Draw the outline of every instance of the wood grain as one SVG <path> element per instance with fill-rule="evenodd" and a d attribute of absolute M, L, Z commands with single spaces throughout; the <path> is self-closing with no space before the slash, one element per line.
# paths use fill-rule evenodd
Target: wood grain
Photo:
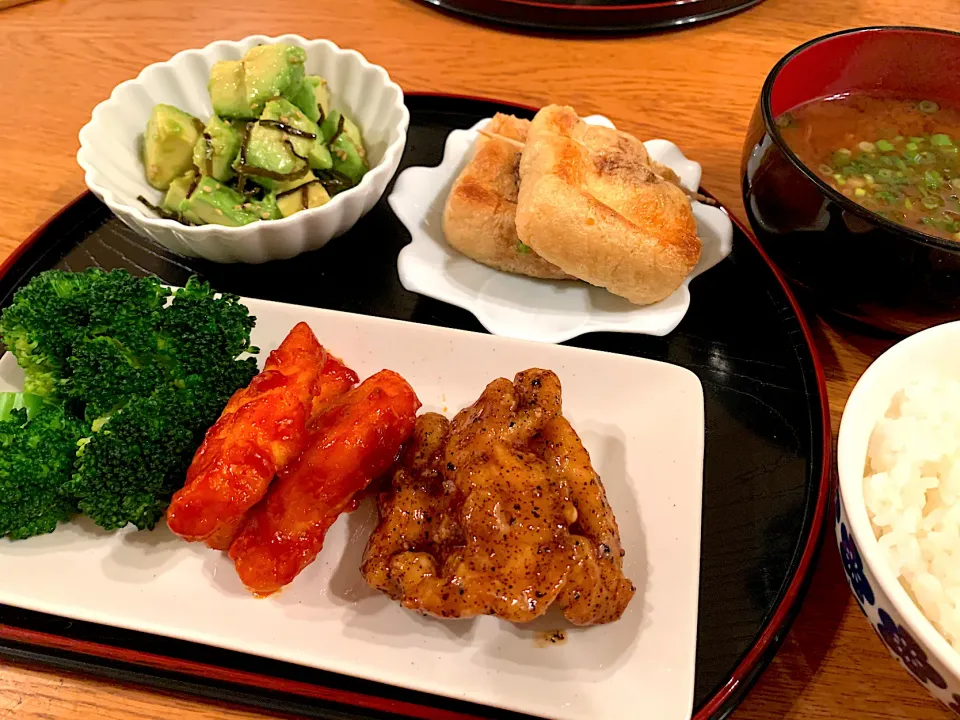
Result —
<path fill-rule="evenodd" d="M 742 14 L 700 27 L 648 36 L 575 39 L 525 35 L 467 23 L 410 0 L 354 0 L 344 3 L 309 0 L 237 4 L 235 0 L 139 0 L 45 0 L 5 10 L 0 16 L 0 86 L 7 101 L 0 117 L 0 163 L 18 199 L 5 205 L 0 226 L 0 259 L 10 252 L 42 222 L 85 188 L 74 158 L 79 129 L 116 84 L 184 48 L 200 47 L 216 39 L 289 32 L 329 38 L 385 66 L 405 89 L 479 95 L 538 105 L 550 102 L 569 102 L 584 114 L 601 112 L 644 138 L 667 136 L 704 165 L 704 184 L 742 218 L 739 168 L 742 137 L 765 75 L 783 54 L 806 40 L 837 29 L 859 25 L 923 23 L 960 30 L 956 0 L 925 0 L 922 14 L 903 0 L 770 0 Z M 780 654 L 733 717 L 738 720 L 846 718 L 941 720 L 951 717 L 890 658 L 859 611 L 846 586 L 832 538 L 827 538 L 807 601 Z M 263 717 L 243 710 L 9 663 L 0 667 L 0 718 L 177 718 L 187 720 Z M 874 357 L 891 343 L 814 320 L 817 342 L 827 373 L 834 427 L 854 381 Z"/>
<path fill-rule="evenodd" d="M 11 8 L 15 6 L 37 1 L 38 0 L 0 0 L 0 10 Z"/>

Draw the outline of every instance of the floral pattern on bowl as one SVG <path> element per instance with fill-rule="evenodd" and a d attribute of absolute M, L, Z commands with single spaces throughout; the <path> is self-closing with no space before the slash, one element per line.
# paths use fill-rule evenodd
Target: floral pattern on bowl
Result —
<path fill-rule="evenodd" d="M 945 680 L 931 665 L 925 652 L 908 632 L 901 626 L 897 624 L 883 608 L 878 608 L 880 622 L 876 627 L 876 631 L 892 654 L 899 659 L 909 672 L 922 684 L 931 683 L 937 687 L 945 689 L 947 685 Z"/>
<path fill-rule="evenodd" d="M 681 322 L 690 304 L 689 282 L 724 259 L 732 250 L 733 227 L 725 210 L 694 201 L 693 210 L 703 247 L 698 265 L 670 297 L 649 306 L 638 306 L 597 287 L 582 282 L 541 280 L 498 271 L 467 258 L 446 243 L 442 229 L 442 212 L 452 184 L 470 157 L 478 133 L 488 122 L 486 118 L 469 129 L 453 131 L 447 138 L 442 163 L 436 167 L 412 167 L 401 172 L 387 201 L 413 239 L 398 256 L 398 274 L 405 289 L 469 310 L 491 334 L 556 344 L 590 332 L 607 331 L 665 336 Z M 651 158 L 675 170 L 685 188 L 696 191 L 700 183 L 701 165 L 686 158 L 677 146 L 665 140 L 652 140 L 644 143 Z M 597 115 L 584 118 L 589 123 L 614 127 L 607 118 Z"/>
<path fill-rule="evenodd" d="M 848 522 L 839 491 L 836 498 L 836 511 L 835 534 L 846 576 L 852 592 L 858 603 L 877 635 L 891 654 L 909 673 L 935 697 L 960 716 L 960 680 L 952 676 L 949 670 L 928 654 L 907 629 L 891 601 L 884 594 L 868 566 L 864 563 L 855 541 L 848 529 Z"/>

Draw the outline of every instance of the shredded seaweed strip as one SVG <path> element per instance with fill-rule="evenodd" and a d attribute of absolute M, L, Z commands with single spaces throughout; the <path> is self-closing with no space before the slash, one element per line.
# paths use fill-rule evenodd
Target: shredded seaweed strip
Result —
<path fill-rule="evenodd" d="M 318 103 L 317 108 L 318 108 L 319 118 L 317 122 L 318 126 L 322 124 L 326 118 L 326 115 L 323 108 L 322 104 Z"/>
<path fill-rule="evenodd" d="M 242 176 L 258 176 L 280 181 L 290 181 L 299 179 L 305 176 L 310 170 L 309 165 L 305 165 L 301 168 L 290 173 L 281 173 L 243 164 L 241 164 L 237 169 L 238 174 Z"/>
<path fill-rule="evenodd" d="M 302 188 L 307 188 L 312 185 L 316 184 L 320 184 L 320 180 L 312 180 L 309 182 L 304 184 L 277 194 L 275 199 L 279 200 L 286 197 L 298 192 L 301 192 Z"/>
<path fill-rule="evenodd" d="M 205 144 L 204 155 L 206 175 L 212 177 L 213 175 L 213 162 L 212 164 L 213 155 L 212 138 L 208 132 L 203 132 L 202 135 Z"/>
<path fill-rule="evenodd" d="M 295 147 L 292 141 L 288 138 L 286 138 L 285 143 L 292 154 L 297 158 L 304 161 L 309 159 L 305 156 L 301 155 L 297 152 Z"/>
<path fill-rule="evenodd" d="M 161 218 L 175 221 L 185 225 L 194 226 L 196 224 L 186 220 L 178 213 L 173 213 L 153 204 L 141 195 L 137 195 L 137 200 L 160 217 Z"/>
<path fill-rule="evenodd" d="M 198 186 L 201 179 L 201 176 L 198 174 L 194 174 L 193 179 L 187 191 L 186 196 L 187 198 L 191 197 Z"/>
<path fill-rule="evenodd" d="M 316 171 L 321 184 L 331 197 L 336 194 L 351 188 L 355 185 L 348 177 L 337 171 L 332 169 L 328 170 Z"/>
<path fill-rule="evenodd" d="M 338 138 L 342 134 L 344 126 L 344 115 L 341 113 L 339 117 L 338 125 L 336 130 L 329 141 L 328 140 L 328 145 L 332 145 Z"/>
<path fill-rule="evenodd" d="M 205 127 L 202 121 L 197 118 L 193 118 L 193 122 L 196 129 L 198 133 L 205 133 Z"/>
<path fill-rule="evenodd" d="M 277 129 L 289 135 L 306 139 L 315 140 L 317 135 L 291 126 L 281 121 L 266 119 L 262 119 L 258 122 L 264 126 Z"/>
<path fill-rule="evenodd" d="M 246 177 L 242 170 L 246 165 L 246 159 L 247 149 L 252 129 L 255 123 L 249 122 L 246 123 L 244 133 L 239 152 L 239 166 L 237 170 L 238 179 L 237 184 L 238 191 L 242 193 L 244 192 Z"/>
<path fill-rule="evenodd" d="M 303 210 L 309 209 L 309 188 L 310 182 L 301 186 L 301 206 Z"/>

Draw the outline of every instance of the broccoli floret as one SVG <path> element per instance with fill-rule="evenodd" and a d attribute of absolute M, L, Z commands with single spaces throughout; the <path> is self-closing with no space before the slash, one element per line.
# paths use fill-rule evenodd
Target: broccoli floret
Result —
<path fill-rule="evenodd" d="M 90 428 L 81 442 L 74 473 L 65 490 L 94 521 L 110 530 L 132 523 L 141 528 L 151 528 L 163 514 L 174 491 L 183 484 L 185 472 L 207 428 L 214 423 L 232 393 L 248 384 L 257 371 L 255 358 L 238 359 L 242 354 L 258 352 L 250 346 L 250 333 L 256 321 L 235 295 L 217 295 L 208 284 L 191 278 L 185 287 L 173 293 L 156 278 L 136 278 L 124 271 L 90 270 L 76 274 L 55 271 L 41 274 L 17 294 L 0 321 L 0 333 L 27 372 L 28 383 L 65 402 L 67 413 Z"/>
<path fill-rule="evenodd" d="M 77 498 L 80 509 L 104 529 L 115 530 L 131 523 L 142 529 L 152 528 L 163 515 L 174 492 L 183 485 L 186 470 L 207 426 L 200 424 L 200 414 L 189 391 L 166 385 L 147 398 L 136 398 L 109 419 L 99 431 L 82 441 L 75 473 L 64 490 Z"/>
<path fill-rule="evenodd" d="M 43 396 L 58 395 L 60 383 L 66 373 L 66 363 L 77 337 L 84 333 L 89 319 L 90 279 L 84 274 L 50 271 L 38 276 L 15 294 L 12 304 L 5 309 L 0 320 L 0 333 L 6 346 L 14 353 L 25 372 L 25 390 Z"/>
<path fill-rule="evenodd" d="M 75 370 L 71 359 L 78 347 L 91 338 L 106 337 L 119 344 L 130 357 L 150 356 L 157 342 L 156 327 L 170 291 L 156 278 L 137 278 L 124 271 L 105 272 L 96 268 L 80 273 L 50 271 L 40 274 L 18 292 L 0 319 L 0 334 L 25 371 L 25 390 L 52 399 L 82 398 L 82 394 L 70 386 L 70 379 Z"/>
<path fill-rule="evenodd" d="M 209 373 L 212 367 L 229 372 L 236 358 L 243 353 L 257 353 L 257 349 L 250 346 L 250 334 L 256 321 L 236 295 L 223 294 L 218 297 L 208 284 L 191 278 L 182 289 L 177 291 L 172 302 L 162 315 L 161 332 L 167 340 L 165 351 L 178 363 L 180 377 Z"/>
<path fill-rule="evenodd" d="M 8 536 L 12 539 L 21 539 L 54 531 L 59 522 L 68 519 L 77 512 L 77 503 L 62 487 L 71 479 L 78 442 L 88 431 L 80 423 L 66 415 L 62 407 L 43 403 L 42 398 L 16 393 L 1 393 L 0 398 L 0 536 Z"/>
<path fill-rule="evenodd" d="M 85 417 L 92 422 L 121 408 L 133 397 L 142 397 L 151 395 L 154 389 L 168 380 L 166 371 L 152 354 L 137 355 L 131 348 L 111 337 L 100 336 L 86 339 L 78 343 L 69 362 L 71 374 L 66 384 L 69 397 L 84 409 Z"/>

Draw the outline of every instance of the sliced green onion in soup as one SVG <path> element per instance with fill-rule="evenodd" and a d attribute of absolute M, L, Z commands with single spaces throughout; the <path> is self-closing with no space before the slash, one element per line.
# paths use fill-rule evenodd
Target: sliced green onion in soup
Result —
<path fill-rule="evenodd" d="M 935 102 L 927 100 L 924 100 L 918 103 L 917 108 L 922 112 L 929 113 L 933 113 L 939 111 L 939 105 Z"/>
<path fill-rule="evenodd" d="M 942 183 L 942 177 L 939 172 L 933 170 L 929 170 L 924 173 L 924 181 L 928 190 L 935 190 L 939 189 Z"/>
<path fill-rule="evenodd" d="M 893 144 L 886 140 L 882 139 L 875 142 L 876 149 L 882 152 L 892 152 L 895 148 Z"/>
<path fill-rule="evenodd" d="M 851 153 L 847 150 L 839 150 L 834 152 L 832 158 L 832 164 L 834 168 L 841 169 L 847 166 L 851 163 Z"/>
<path fill-rule="evenodd" d="M 822 164 L 818 166 L 818 170 L 821 174 L 831 176 L 829 175 L 834 175 L 834 169 L 830 166 L 826 164 Z"/>
<path fill-rule="evenodd" d="M 953 143 L 951 138 L 948 134 L 940 133 L 931 135 L 930 140 L 931 144 L 935 146 L 951 146 Z"/>
<path fill-rule="evenodd" d="M 940 207 L 940 200 L 937 196 L 928 195 L 923 198 L 921 202 L 924 207 L 930 209 L 934 209 Z"/>

